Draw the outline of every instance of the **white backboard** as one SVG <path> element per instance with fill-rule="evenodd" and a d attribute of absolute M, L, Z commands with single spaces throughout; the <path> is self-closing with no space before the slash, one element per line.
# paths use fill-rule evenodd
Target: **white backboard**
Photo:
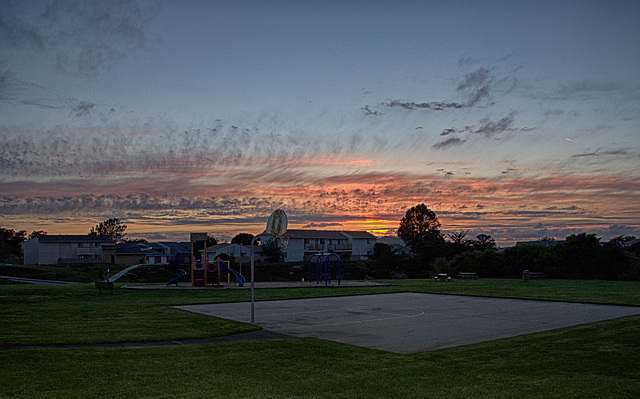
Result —
<path fill-rule="evenodd" d="M 288 221 L 286 214 L 282 209 L 276 209 L 271 215 L 268 220 L 266 229 L 263 234 L 267 234 L 273 236 L 278 237 L 285 233 L 287 229 Z"/>

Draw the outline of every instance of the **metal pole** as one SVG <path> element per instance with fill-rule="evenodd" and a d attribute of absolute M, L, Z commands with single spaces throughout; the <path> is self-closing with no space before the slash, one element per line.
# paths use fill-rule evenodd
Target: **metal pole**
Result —
<path fill-rule="evenodd" d="M 250 264 L 251 272 L 251 322 L 253 325 L 255 321 L 254 298 L 254 247 L 253 247 L 256 240 L 259 236 L 257 235 L 258 236 L 254 236 L 251 242 L 251 266 Z"/>

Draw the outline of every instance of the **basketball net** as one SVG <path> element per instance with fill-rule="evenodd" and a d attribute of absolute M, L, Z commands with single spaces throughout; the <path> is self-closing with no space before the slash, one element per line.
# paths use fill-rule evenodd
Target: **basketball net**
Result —
<path fill-rule="evenodd" d="M 280 241 L 284 250 L 286 250 L 288 245 L 289 239 L 291 236 L 290 234 L 284 234 L 277 237 Z"/>

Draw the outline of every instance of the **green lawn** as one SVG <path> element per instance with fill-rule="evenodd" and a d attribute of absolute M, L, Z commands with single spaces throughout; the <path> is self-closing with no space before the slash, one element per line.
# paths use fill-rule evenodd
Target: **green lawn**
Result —
<path fill-rule="evenodd" d="M 502 398 L 563 398 L 640 397 L 640 317 L 630 317 L 513 338 L 411 355 L 400 355 L 313 339 L 294 339 L 164 347 L 0 350 L 0 398 L 137 397 L 197 398 L 206 397 L 253 398 L 387 398 L 391 397 Z M 0 344 L 114 342 L 205 337 L 250 330 L 253 326 L 175 310 L 170 305 L 249 300 L 249 290 L 150 291 L 116 290 L 116 295 L 98 295 L 90 285 L 64 286 L 0 285 Z M 548 280 L 531 282 L 480 279 L 447 283 L 419 280 L 400 281 L 392 287 L 256 290 L 256 300 L 262 300 L 409 291 L 640 305 L 640 283 Z"/>

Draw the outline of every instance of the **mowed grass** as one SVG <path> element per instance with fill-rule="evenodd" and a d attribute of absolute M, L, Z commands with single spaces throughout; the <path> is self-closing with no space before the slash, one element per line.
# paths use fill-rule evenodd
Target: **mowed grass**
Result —
<path fill-rule="evenodd" d="M 256 330 L 254 325 L 201 315 L 171 308 L 175 305 L 247 301 L 251 300 L 249 290 L 218 289 L 202 290 L 136 290 L 116 289 L 114 295 L 99 294 L 92 284 L 64 285 L 20 285 L 0 285 L 0 345 L 24 345 L 154 341 L 212 337 Z M 393 286 L 272 289 L 255 290 L 256 300 L 295 299 L 326 296 L 373 294 L 400 292 L 419 292 L 581 302 L 634 305 L 640 304 L 640 282 L 545 280 L 525 282 L 514 279 L 480 279 L 473 281 L 438 282 L 426 280 L 409 280 L 393 281 Z"/>
<path fill-rule="evenodd" d="M 0 398 L 65 398 L 69 397 L 144 398 L 176 397 L 183 398 L 221 397 L 238 398 L 487 398 L 563 398 L 640 397 L 640 317 L 636 316 L 460 347 L 409 355 L 401 355 L 314 339 L 269 340 L 162 347 L 0 350 Z M 151 291 L 116 290 L 116 295 L 97 295 L 93 287 L 83 285 L 71 287 L 0 285 L 0 334 L 3 344 L 115 342 L 214 336 L 249 330 L 253 326 L 175 310 L 171 305 L 249 300 L 249 292 L 245 290 Z M 409 291 L 600 303 L 640 305 L 640 283 L 548 280 L 525 283 L 518 280 L 481 280 L 445 283 L 414 280 L 402 281 L 391 287 L 256 290 L 256 300 L 264 300 Z"/>

